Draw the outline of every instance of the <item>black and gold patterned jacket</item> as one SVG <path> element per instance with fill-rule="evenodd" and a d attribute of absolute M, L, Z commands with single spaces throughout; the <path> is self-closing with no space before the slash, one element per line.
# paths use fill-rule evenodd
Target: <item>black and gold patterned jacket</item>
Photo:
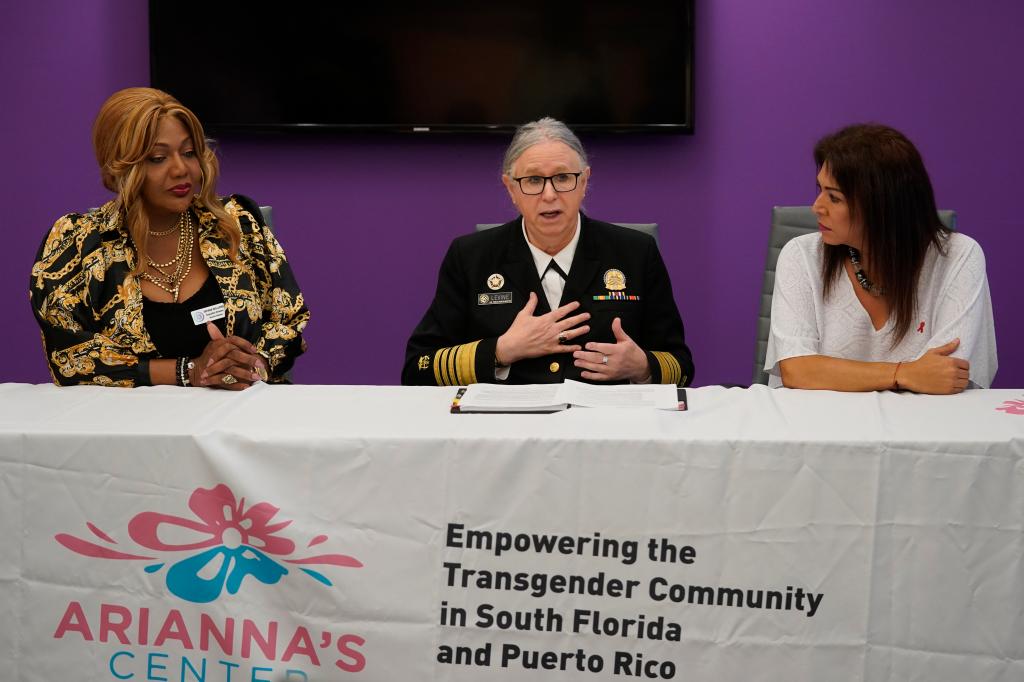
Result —
<path fill-rule="evenodd" d="M 67 214 L 57 221 L 41 246 L 31 273 L 30 295 L 53 380 L 60 385 L 88 384 L 130 387 L 150 384 L 148 360 L 160 357 L 145 328 L 143 318 L 143 299 L 139 278 L 131 274 L 138 258 L 121 217 L 110 202 L 85 214 Z M 230 260 L 228 243 L 216 231 L 217 218 L 194 199 L 191 207 L 198 218 L 198 237 L 201 254 L 220 288 L 225 302 L 227 334 L 249 339 L 269 361 L 270 382 L 281 382 L 297 356 L 304 351 L 302 333 L 310 314 L 280 245 L 264 222 L 258 206 L 246 197 L 235 195 L 224 199 L 225 210 L 239 219 L 242 236 L 237 264 Z"/>

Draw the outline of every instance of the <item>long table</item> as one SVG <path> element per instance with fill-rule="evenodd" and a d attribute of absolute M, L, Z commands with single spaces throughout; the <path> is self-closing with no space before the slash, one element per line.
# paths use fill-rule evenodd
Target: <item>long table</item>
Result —
<path fill-rule="evenodd" d="M 450 415 L 453 389 L 339 386 L 256 387 L 241 393 L 163 387 L 129 390 L 4 384 L 0 394 L 0 679 L 19 682 L 65 680 L 595 680 L 599 679 L 752 680 L 1023 680 L 1024 662 L 1024 390 L 980 390 L 947 397 L 708 387 L 689 390 L 686 413 L 576 408 L 550 415 Z"/>

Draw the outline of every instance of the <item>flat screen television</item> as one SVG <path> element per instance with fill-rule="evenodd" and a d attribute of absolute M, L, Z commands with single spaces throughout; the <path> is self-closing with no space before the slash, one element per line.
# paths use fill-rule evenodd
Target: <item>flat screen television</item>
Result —
<path fill-rule="evenodd" d="M 208 2 L 189 9 L 177 3 L 153 0 L 149 4 L 151 85 L 167 91 L 189 106 L 211 131 L 268 130 L 312 128 L 422 132 L 506 132 L 524 122 L 548 115 L 562 120 L 578 131 L 658 131 L 692 133 L 694 128 L 693 1 L 597 0 L 565 2 L 421 2 L 355 3 L 298 1 L 282 3 Z"/>

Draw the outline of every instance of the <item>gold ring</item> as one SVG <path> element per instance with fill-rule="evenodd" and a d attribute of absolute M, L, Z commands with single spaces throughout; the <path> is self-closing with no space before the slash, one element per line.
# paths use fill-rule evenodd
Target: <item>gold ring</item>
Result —
<path fill-rule="evenodd" d="M 232 374 L 226 374 L 221 377 L 221 382 L 226 385 L 231 385 L 237 382 L 237 380 Z"/>
<path fill-rule="evenodd" d="M 257 365 L 255 369 L 256 372 L 262 381 L 266 382 L 268 379 L 268 374 L 266 369 L 261 365 Z"/>

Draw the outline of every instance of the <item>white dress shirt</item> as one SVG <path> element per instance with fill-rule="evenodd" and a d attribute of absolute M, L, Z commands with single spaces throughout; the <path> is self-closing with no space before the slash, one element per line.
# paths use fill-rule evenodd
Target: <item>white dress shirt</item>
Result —
<path fill-rule="evenodd" d="M 524 221 L 522 226 L 523 232 L 532 255 L 541 281 L 542 287 L 551 310 L 556 309 L 559 305 L 564 287 L 565 281 L 559 273 L 548 267 L 552 258 L 567 276 L 568 275 L 579 239 L 581 228 L 581 220 L 578 215 L 576 228 L 573 237 L 565 247 L 553 256 L 546 253 L 532 244 L 527 235 Z"/>
<path fill-rule="evenodd" d="M 564 287 L 565 281 L 559 273 L 548 267 L 552 259 L 557 263 L 564 273 L 568 275 L 579 239 L 581 228 L 581 219 L 578 214 L 574 235 L 568 244 L 554 256 L 549 255 L 531 243 L 525 229 L 525 220 L 521 225 L 523 233 L 535 263 L 545 296 L 551 310 L 556 309 L 559 305 Z M 495 378 L 501 381 L 507 380 L 510 372 L 510 367 L 495 367 Z"/>

